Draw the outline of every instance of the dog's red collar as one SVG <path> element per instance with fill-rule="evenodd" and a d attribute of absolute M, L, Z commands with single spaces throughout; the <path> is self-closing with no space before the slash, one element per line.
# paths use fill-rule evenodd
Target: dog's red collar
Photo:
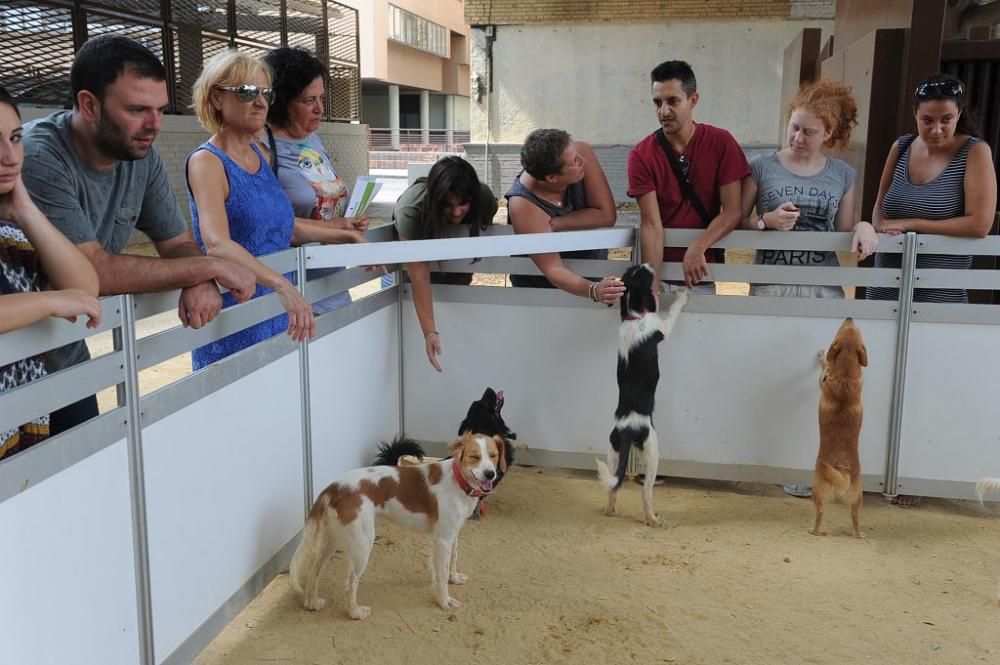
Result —
<path fill-rule="evenodd" d="M 485 496 L 487 493 L 477 487 L 473 487 L 465 478 L 457 458 L 453 458 L 452 469 L 454 478 L 459 486 L 466 495 L 476 498 Z"/>

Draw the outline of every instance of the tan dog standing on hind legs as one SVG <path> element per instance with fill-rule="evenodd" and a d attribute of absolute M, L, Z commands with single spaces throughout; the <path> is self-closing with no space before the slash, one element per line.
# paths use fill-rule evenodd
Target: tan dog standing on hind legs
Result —
<path fill-rule="evenodd" d="M 819 414 L 820 448 L 817 456 L 812 494 L 816 515 L 814 528 L 809 532 L 815 535 L 826 535 L 821 529 L 824 500 L 844 501 L 850 504 L 853 532 L 856 539 L 865 537 L 859 527 L 859 515 L 863 500 L 859 451 L 859 438 L 863 415 L 862 394 L 863 381 L 862 370 L 868 363 L 867 351 L 860 331 L 850 317 L 842 324 L 828 350 L 819 352 L 818 357 L 822 370 L 819 382 L 820 391 Z"/>
<path fill-rule="evenodd" d="M 318 496 L 306 521 L 302 539 L 291 562 L 290 583 L 301 596 L 305 608 L 312 610 L 321 610 L 326 602 L 317 596 L 321 573 L 338 545 L 343 549 L 348 568 L 346 586 L 348 615 L 355 620 L 369 617 L 370 607 L 357 605 L 357 586 L 367 566 L 375 539 L 375 518 L 384 516 L 404 526 L 432 533 L 432 582 L 435 601 L 443 610 L 452 610 L 461 604 L 449 595 L 448 584 L 463 584 L 468 578 L 457 571 L 457 543 L 459 533 L 480 497 L 491 492 L 498 469 L 506 471 L 503 438 L 468 433 L 449 445 L 450 459 L 409 467 L 374 466 L 350 471 L 329 486 Z"/>

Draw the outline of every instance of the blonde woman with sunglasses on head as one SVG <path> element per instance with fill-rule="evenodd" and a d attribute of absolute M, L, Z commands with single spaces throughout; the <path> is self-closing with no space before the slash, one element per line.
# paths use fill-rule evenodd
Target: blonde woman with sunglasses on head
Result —
<path fill-rule="evenodd" d="M 236 51 L 227 51 L 208 60 L 194 86 L 193 105 L 200 122 L 213 135 L 190 155 L 187 166 L 187 177 L 194 235 L 207 254 L 235 262 L 254 272 L 258 284 L 254 298 L 275 291 L 287 313 L 194 350 L 192 356 L 194 368 L 198 369 L 285 330 L 297 342 L 315 335 L 315 319 L 310 305 L 292 283 L 291 275 L 281 275 L 256 258 L 308 242 L 341 242 L 334 229 L 297 222 L 292 206 L 272 170 L 268 159 L 258 146 L 258 136 L 264 127 L 273 94 L 270 69 L 260 60 Z M 223 306 L 231 306 L 235 302 L 226 295 Z"/>

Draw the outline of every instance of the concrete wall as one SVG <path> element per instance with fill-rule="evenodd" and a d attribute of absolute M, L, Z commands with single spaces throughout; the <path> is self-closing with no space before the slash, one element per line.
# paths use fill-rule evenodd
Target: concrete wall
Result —
<path fill-rule="evenodd" d="M 186 220 L 190 223 L 189 205 L 184 171 L 187 156 L 209 137 L 193 116 L 165 116 L 163 128 L 155 143 L 167 168 L 172 188 Z M 368 145 L 365 125 L 338 123 L 321 123 L 318 134 L 333 158 L 334 167 L 347 184 L 352 188 L 358 175 L 368 175 Z M 24 122 L 52 113 L 52 109 L 20 107 Z M 138 232 L 132 242 L 143 239 L 143 234 Z"/>
<path fill-rule="evenodd" d="M 806 27 L 818 27 L 828 34 L 834 25 L 828 20 L 761 20 L 746 22 L 679 22 L 660 24 L 618 24 L 497 26 L 493 46 L 493 87 L 488 99 L 490 114 L 487 118 L 487 97 L 470 101 L 471 142 L 466 152 L 485 176 L 484 143 L 490 139 L 489 185 L 505 190 L 519 167 L 517 153 L 526 135 L 538 127 L 561 127 L 595 147 L 618 201 L 627 201 L 625 175 L 627 152 L 637 141 L 658 127 L 649 94 L 649 71 L 661 61 L 675 58 L 690 61 L 698 79 L 700 102 L 695 111 L 695 119 L 728 129 L 750 155 L 776 146 L 775 127 L 781 116 L 781 85 L 784 49 Z M 472 29 L 471 71 L 487 80 L 487 43 L 483 29 Z"/>
<path fill-rule="evenodd" d="M 668 21 L 697 21 L 706 19 L 740 21 L 768 18 L 833 18 L 835 0 L 605 0 L 599 2 L 556 0 L 465 0 L 466 21 L 471 25 L 577 24 L 584 23 L 662 23 Z M 877 5 L 888 0 L 864 0 L 870 4 Z"/>
<path fill-rule="evenodd" d="M 470 129 L 470 108 L 472 103 L 469 97 L 456 97 L 454 108 L 454 121 L 455 129 L 461 129 L 466 130 Z"/>
<path fill-rule="evenodd" d="M 674 58 L 690 61 L 698 79 L 701 100 L 695 112 L 695 119 L 727 128 L 745 145 L 773 144 L 775 119 L 780 113 L 781 77 L 784 49 L 804 27 L 818 27 L 829 33 L 832 29 L 832 21 L 757 21 L 744 23 L 722 22 L 611 25 L 497 26 L 493 51 L 493 89 L 490 95 L 489 141 L 497 143 L 519 143 L 536 127 L 560 127 L 593 144 L 632 144 L 657 127 L 649 92 L 649 71 L 661 61 Z M 487 140 L 486 96 L 480 103 L 471 102 L 470 119 L 473 143 Z M 473 29 L 472 75 L 487 73 L 484 31 Z"/>

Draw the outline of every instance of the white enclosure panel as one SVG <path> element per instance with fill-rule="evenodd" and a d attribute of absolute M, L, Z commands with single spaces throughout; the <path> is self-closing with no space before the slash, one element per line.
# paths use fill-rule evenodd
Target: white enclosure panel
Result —
<path fill-rule="evenodd" d="M 136 597 L 127 451 L 124 440 L 110 446 L 0 504 L 0 546 L 5 564 L 0 571 L 0 622 L 4 636 L 0 643 L 0 664 L 63 665 L 70 663 L 99 663 L 103 665 L 133 665 L 139 661 Z"/>
<path fill-rule="evenodd" d="M 161 662 L 258 570 L 295 536 L 302 524 L 303 505 L 302 442 L 298 353 L 292 353 L 254 372 L 144 429 L 144 445 L 154 636 L 157 663 Z"/>
<path fill-rule="evenodd" d="M 449 441 L 472 400 L 488 385 L 506 390 L 505 420 L 528 448 L 581 453 L 605 453 L 617 400 L 616 363 L 618 311 L 599 308 L 512 306 L 435 302 L 436 325 L 442 333 L 444 374 L 436 374 L 427 362 L 412 306 L 404 308 L 404 369 L 406 432 L 418 440 Z M 818 350 L 829 346 L 842 320 L 836 319 L 698 313 L 683 313 L 670 340 L 660 347 L 661 374 L 655 418 L 662 458 L 697 462 L 812 469 L 818 446 Z M 880 474 L 884 471 L 895 341 L 895 322 L 886 320 L 859 320 L 872 361 L 865 375 L 865 421 L 862 433 L 862 462 L 865 474 Z"/>
<path fill-rule="evenodd" d="M 984 325 L 913 322 L 911 326 L 905 392 L 898 476 L 904 478 L 973 482 L 985 476 L 1000 476 L 1000 420 L 997 415 L 997 383 L 1000 378 L 1000 354 L 996 353 L 997 326 Z"/>
<path fill-rule="evenodd" d="M 399 381 L 397 304 L 391 304 L 310 344 L 310 376 L 314 491 L 317 495 L 334 479 L 347 470 L 371 464 L 379 440 L 389 440 L 397 434 Z"/>
<path fill-rule="evenodd" d="M 672 338 L 661 353 L 662 378 L 658 395 L 658 411 L 667 422 L 660 439 L 667 442 L 665 455 L 675 459 L 725 464 L 741 464 L 804 469 L 813 469 L 819 442 L 818 424 L 819 376 L 818 351 L 829 347 L 843 319 L 698 313 L 681 316 Z M 895 321 L 886 320 L 857 320 L 868 350 L 869 365 L 864 371 L 863 401 L 865 410 L 860 443 L 862 470 L 866 475 L 883 475 L 888 438 L 895 351 Z"/>

